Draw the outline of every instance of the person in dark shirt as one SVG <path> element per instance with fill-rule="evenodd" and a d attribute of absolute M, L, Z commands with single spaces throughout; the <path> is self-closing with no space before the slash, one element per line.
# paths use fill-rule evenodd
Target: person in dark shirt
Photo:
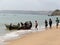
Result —
<path fill-rule="evenodd" d="M 23 23 L 21 21 L 21 25 L 23 28 Z"/>
<path fill-rule="evenodd" d="M 47 28 L 48 24 L 47 20 L 45 20 L 45 28 Z"/>
<path fill-rule="evenodd" d="M 56 28 L 58 28 L 59 22 L 58 16 L 56 19 Z"/>
<path fill-rule="evenodd" d="M 35 27 L 38 31 L 37 25 L 38 27 L 38 24 L 36 20 L 35 23 Z"/>
<path fill-rule="evenodd" d="M 52 21 L 50 17 L 49 22 L 50 29 L 52 26 Z"/>
<path fill-rule="evenodd" d="M 10 23 L 9 31 L 10 30 L 12 30 L 12 23 Z"/>

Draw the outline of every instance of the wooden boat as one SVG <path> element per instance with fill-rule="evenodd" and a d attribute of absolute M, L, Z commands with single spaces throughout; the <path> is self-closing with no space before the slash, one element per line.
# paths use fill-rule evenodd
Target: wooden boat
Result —
<path fill-rule="evenodd" d="M 17 25 L 13 25 L 13 26 L 5 24 L 6 28 L 10 30 L 14 29 L 18 29 L 18 26 Z"/>
<path fill-rule="evenodd" d="M 23 30 L 27 29 L 31 29 L 32 25 L 31 21 L 27 22 L 25 22 L 22 26 L 22 23 L 20 27 L 20 25 L 10 25 L 12 24 L 9 25 L 5 24 L 6 28 L 10 30 L 16 29 L 14 30 L 19 30 L 23 29 Z"/>

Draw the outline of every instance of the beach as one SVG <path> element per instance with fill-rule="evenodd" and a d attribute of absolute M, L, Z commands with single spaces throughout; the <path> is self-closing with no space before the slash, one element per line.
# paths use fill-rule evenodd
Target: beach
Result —
<path fill-rule="evenodd" d="M 1 21 L 0 21 L 0 45 L 5 45 L 7 43 L 9 45 L 12 41 L 20 39 L 19 40 L 22 40 L 21 42 L 24 42 L 22 39 L 24 38 L 27 37 L 26 39 L 27 39 L 27 40 L 24 41 L 28 41 L 28 39 L 32 38 L 32 40 L 34 39 L 35 40 L 34 38 L 36 37 L 39 37 L 40 40 L 40 37 L 42 37 L 42 36 L 40 36 L 40 35 L 45 34 L 46 31 L 49 31 L 50 29 L 48 28 L 48 29 L 44 29 L 45 28 L 45 23 L 44 22 L 46 18 L 48 22 L 50 17 L 51 18 L 53 22 L 52 23 L 54 27 L 56 23 L 56 17 L 58 17 L 60 21 L 60 16 L 48 16 L 48 15 L 38 15 L 36 14 L 36 15 L 31 15 L 31 14 L 12 14 L 12 13 L 3 13 L 2 14 L 0 13 L 0 19 Z M 21 22 L 25 23 L 26 21 L 31 21 L 32 22 L 32 28 L 28 30 L 12 30 L 11 31 L 10 30 L 6 28 L 5 24 L 9 25 L 11 22 L 13 25 L 16 25 Z M 37 20 L 38 23 L 38 30 L 35 29 L 35 20 Z M 33 38 L 30 35 L 34 36 L 34 35 L 39 35 L 39 36 L 35 36 L 35 37 L 33 37 Z M 53 28 L 51 30 L 53 30 Z M 28 38 L 28 36 L 30 37 Z M 48 25 L 49 28 L 49 25 Z M 57 30 L 56 28 L 54 30 L 56 29 Z M 44 32 L 42 33 L 42 32 Z M 33 34 L 35 34 L 33 35 Z M 5 42 L 7 42 L 5 43 Z M 40 37 L 39 36 L 40 36 Z M 17 41 L 18 42 L 18 41 Z M 31 41 L 32 42 L 32 41 Z M 34 42 L 34 41 L 33 41 Z M 27 43 L 26 43 L 27 44 Z"/>
<path fill-rule="evenodd" d="M 31 33 L 26 35 L 21 38 L 9 41 L 8 42 L 6 45 L 60 45 L 60 25 L 58 29 L 54 26 L 50 29 L 50 28 L 43 30 L 45 31 L 35 32 Z"/>

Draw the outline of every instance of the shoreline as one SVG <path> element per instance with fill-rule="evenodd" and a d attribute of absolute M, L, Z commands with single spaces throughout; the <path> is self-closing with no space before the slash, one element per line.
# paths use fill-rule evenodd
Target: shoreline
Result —
<path fill-rule="evenodd" d="M 46 40 L 43 40 L 44 39 L 46 38 L 46 39 L 49 38 L 48 42 L 51 40 L 55 41 L 53 40 L 54 39 L 53 37 L 59 38 L 58 37 L 60 37 L 59 35 L 60 33 L 59 33 L 60 32 L 59 29 L 60 29 L 60 25 L 58 29 L 56 29 L 56 27 L 54 26 L 52 27 L 52 29 L 49 28 L 46 30 L 45 31 L 41 31 L 41 32 L 34 32 L 34 33 L 30 33 L 30 34 L 28 34 L 22 37 L 22 38 L 19 38 L 19 39 L 13 40 L 11 41 L 7 45 L 15 45 L 16 44 L 16 45 L 28 45 L 27 42 L 29 43 L 29 45 L 36 45 L 34 43 L 36 43 L 36 40 L 37 40 L 37 44 L 38 44 L 38 42 L 41 42 L 42 41 L 42 44 L 43 42 L 45 43 L 44 41 Z M 32 42 L 31 41 L 33 41 L 33 44 L 31 44 Z M 58 37 L 55 36 L 58 35 Z M 52 38 L 50 39 L 50 37 Z M 55 35 L 55 34 L 57 34 Z M 42 36 L 44 36 L 42 37 Z M 33 39 L 35 39 L 33 40 Z M 26 41 L 28 41 L 26 42 Z M 23 44 L 23 43 L 25 43 Z M 59 32 L 58 32 L 59 31 Z M 39 36 L 39 37 L 38 36 Z M 45 38 L 44 37 L 45 37 Z M 47 38 L 46 38 L 47 37 Z M 40 39 L 41 38 L 41 39 Z M 43 39 L 42 38 L 43 38 Z M 53 38 L 53 39 L 52 39 Z M 30 39 L 31 39 L 31 40 Z M 39 40 L 38 39 L 39 39 Z M 42 39 L 42 40 L 41 40 Z M 41 41 L 40 40 L 41 40 Z M 59 40 L 58 40 L 59 41 Z M 47 43 L 46 43 L 47 44 Z M 50 43 L 49 44 L 50 44 Z M 41 45 L 41 44 L 40 45 Z"/>
<path fill-rule="evenodd" d="M 1 44 L 5 45 L 6 43 L 6 42 L 18 39 L 30 34 L 36 32 L 40 32 L 46 29 L 42 28 L 38 28 L 41 30 L 37 30 L 33 28 L 34 29 L 26 30 L 18 30 L 17 32 L 17 30 L 6 34 L 2 36 L 0 36 L 0 44 Z"/>
<path fill-rule="evenodd" d="M 51 45 L 49 44 L 53 45 L 59 45 L 60 43 L 59 44 L 60 38 L 59 40 L 60 34 L 60 29 L 59 31 L 60 27 L 60 25 L 58 29 L 54 26 L 53 25 L 52 29 L 48 28 L 48 29 L 44 31 L 31 33 L 26 35 L 21 38 L 14 40 L 8 42 L 7 45 Z M 57 44 L 56 43 L 57 41 Z"/>
<path fill-rule="evenodd" d="M 39 30 L 33 29 L 35 30 L 22 30 L 16 31 L 9 33 L 2 37 L 0 37 L 0 42 L 4 43 L 8 41 L 8 42 L 11 41 L 18 39 L 30 34 L 40 32 L 40 33 L 46 31 L 46 29 L 44 28 L 39 28 Z M 52 25 L 55 26 L 55 25 L 56 24 Z M 48 28 L 49 28 L 49 27 L 48 26 Z"/>

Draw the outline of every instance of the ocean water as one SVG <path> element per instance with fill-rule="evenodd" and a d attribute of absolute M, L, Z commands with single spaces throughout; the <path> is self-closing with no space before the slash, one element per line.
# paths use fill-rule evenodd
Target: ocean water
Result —
<path fill-rule="evenodd" d="M 35 23 L 34 25 L 36 19 L 38 22 L 39 28 L 45 27 L 44 26 L 44 22 L 46 18 L 49 22 L 49 18 L 51 18 L 53 22 L 53 24 L 57 23 L 55 22 L 56 18 L 57 17 L 60 19 L 60 16 L 52 16 L 44 15 L 38 15 L 26 14 L 15 14 L 5 13 L 1 13 L 0 16 L 0 36 L 10 32 L 9 30 L 6 30 L 5 24 L 11 24 L 9 23 L 15 24 L 19 24 L 17 23 L 23 22 L 24 23 L 26 21 L 32 21 L 33 25 L 34 28 Z"/>
<path fill-rule="evenodd" d="M 21 36 L 30 32 L 36 32 L 35 28 L 34 30 L 34 24 L 36 19 L 38 22 L 39 28 L 38 26 L 39 30 L 37 31 L 42 31 L 41 28 L 44 28 L 44 22 L 46 18 L 49 22 L 49 18 L 51 18 L 53 22 L 54 25 L 56 22 L 55 23 L 56 17 L 58 17 L 60 21 L 60 17 L 60 16 L 53 16 L 43 15 L 38 15 L 26 14 L 16 14 L 4 13 L 0 13 L 0 45 L 3 45 L 3 43 L 5 40 L 9 40 L 15 37 L 15 38 Z M 19 24 L 17 23 L 23 22 L 24 23 L 26 21 L 32 21 L 33 25 L 32 29 L 27 31 L 28 30 L 23 30 L 15 31 L 17 30 L 13 31 L 10 31 L 6 29 L 5 24 L 11 24 L 9 23 L 15 24 Z"/>

